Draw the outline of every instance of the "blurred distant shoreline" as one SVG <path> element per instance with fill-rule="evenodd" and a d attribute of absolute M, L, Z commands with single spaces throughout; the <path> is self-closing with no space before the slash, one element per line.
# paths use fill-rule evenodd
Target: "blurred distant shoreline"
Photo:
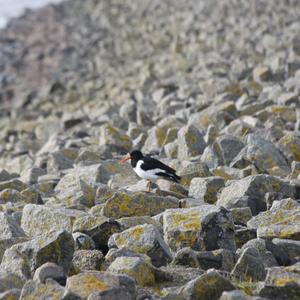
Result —
<path fill-rule="evenodd" d="M 63 0 L 21 0 L 23 1 L 17 0 L 0 0 L 0 28 L 1 28 L 5 27 L 8 21 L 12 18 L 18 17 L 18 16 L 22 15 L 27 8 L 32 9 L 41 7 L 49 3 L 58 3 L 62 1 Z"/>

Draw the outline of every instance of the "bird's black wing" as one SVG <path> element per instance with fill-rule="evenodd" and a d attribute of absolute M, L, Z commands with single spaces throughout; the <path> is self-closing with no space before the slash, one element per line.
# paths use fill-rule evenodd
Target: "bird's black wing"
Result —
<path fill-rule="evenodd" d="M 176 172 L 176 170 L 175 170 L 161 162 L 153 158 L 144 156 L 143 159 L 143 163 L 141 166 L 142 169 L 146 171 L 148 170 L 155 169 L 160 169 L 172 174 L 175 174 Z"/>

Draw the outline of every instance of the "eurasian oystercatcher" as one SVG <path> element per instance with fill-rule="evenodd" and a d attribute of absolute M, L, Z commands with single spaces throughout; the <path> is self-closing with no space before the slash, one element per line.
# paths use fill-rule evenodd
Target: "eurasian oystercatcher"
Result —
<path fill-rule="evenodd" d="M 148 181 L 147 188 L 148 188 L 147 192 L 150 192 L 151 182 L 156 182 L 158 178 L 169 180 L 176 182 L 180 182 L 181 177 L 177 175 L 175 170 L 156 159 L 143 155 L 141 151 L 135 150 L 121 160 L 120 159 L 120 163 L 124 163 L 128 160 L 131 160 L 131 164 L 134 170 L 138 176 Z"/>

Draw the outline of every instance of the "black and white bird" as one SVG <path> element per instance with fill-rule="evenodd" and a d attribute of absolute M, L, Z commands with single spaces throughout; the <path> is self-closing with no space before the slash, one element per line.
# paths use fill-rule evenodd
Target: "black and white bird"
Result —
<path fill-rule="evenodd" d="M 136 174 L 140 177 L 148 181 L 147 188 L 148 188 L 147 192 L 150 192 L 151 182 L 155 182 L 159 179 L 164 179 L 176 182 L 180 182 L 181 177 L 177 175 L 175 170 L 156 159 L 143 155 L 141 151 L 135 150 L 121 160 L 120 159 L 120 163 L 124 163 L 128 160 L 131 160 L 131 164 Z"/>

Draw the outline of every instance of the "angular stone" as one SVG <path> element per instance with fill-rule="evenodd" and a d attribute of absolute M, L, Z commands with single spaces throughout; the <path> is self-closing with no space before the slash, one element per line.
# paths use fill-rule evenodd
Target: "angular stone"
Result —
<path fill-rule="evenodd" d="M 24 238 L 25 236 L 25 234 L 21 227 L 20 227 L 18 223 L 12 216 L 5 213 L 0 212 L 0 225 L 1 223 L 0 232 L 0 240 L 10 239 L 15 238 Z"/>
<path fill-rule="evenodd" d="M 117 220 L 117 221 L 121 226 L 124 230 L 138 225 L 149 224 L 156 226 L 158 225 L 156 221 L 152 218 L 149 216 L 138 216 L 136 217 L 124 217 Z"/>
<path fill-rule="evenodd" d="M 222 249 L 211 251 L 195 251 L 190 248 L 183 248 L 178 251 L 174 257 L 172 264 L 176 265 L 180 265 L 204 269 L 202 270 L 207 270 L 212 268 L 227 271 L 231 271 L 234 266 L 236 258 L 234 252 L 228 250 Z"/>
<path fill-rule="evenodd" d="M 232 291 L 224 291 L 222 294 L 222 295 L 219 300 L 266 300 L 266 298 L 259 297 L 255 296 L 250 296 L 244 292 L 240 290 L 236 290 Z"/>
<path fill-rule="evenodd" d="M 238 260 L 231 273 L 236 276 L 241 276 L 246 279 L 248 280 L 261 281 L 265 279 L 267 273 L 263 263 L 263 260 L 258 251 L 254 248 L 247 247 L 241 254 Z"/>
<path fill-rule="evenodd" d="M 219 273 L 212 269 L 208 271 L 204 274 L 189 282 L 185 285 L 181 293 L 183 299 L 190 300 L 213 300 L 211 299 L 217 300 L 222 295 L 223 291 L 227 291 L 234 290 L 235 288 L 230 281 L 219 274 Z"/>
<path fill-rule="evenodd" d="M 125 247 L 136 252 L 141 253 L 148 255 L 151 259 L 153 265 L 158 267 L 166 264 L 171 261 L 172 255 L 169 248 L 163 239 L 160 232 L 155 226 L 146 224 L 145 225 L 141 225 L 130 228 L 120 233 L 114 234 L 109 240 L 108 244 L 109 248 L 119 248 Z"/>
<path fill-rule="evenodd" d="M 201 162 L 202 162 L 207 165 L 209 169 L 214 169 L 220 166 L 224 165 L 224 160 L 222 154 L 221 149 L 218 143 L 213 143 L 212 145 L 208 145 L 203 152 L 203 153 L 201 156 Z"/>
<path fill-rule="evenodd" d="M 157 214 L 163 211 L 168 208 L 173 208 L 178 207 L 178 200 L 173 197 L 162 197 L 150 194 L 139 192 L 129 194 L 122 192 L 117 192 L 114 196 L 107 200 L 103 207 L 103 215 L 113 218 L 117 218 L 135 216 L 142 216 L 147 215 L 152 216 Z"/>
<path fill-rule="evenodd" d="M 248 207 L 244 207 L 240 208 L 234 208 L 230 210 L 233 218 L 234 224 L 242 225 L 246 225 L 248 221 L 252 218 L 252 213 L 250 208 Z"/>
<path fill-rule="evenodd" d="M 145 261 L 139 257 L 117 257 L 112 263 L 107 270 L 107 271 L 120 274 L 125 274 L 135 279 L 138 285 L 143 286 L 155 285 L 155 271 L 152 265 Z"/>
<path fill-rule="evenodd" d="M 185 187 L 189 187 L 191 180 L 195 177 L 208 177 L 213 175 L 209 170 L 206 164 L 199 162 L 195 163 L 189 163 L 189 164 L 185 166 L 180 168 L 179 172 L 178 172 L 181 177 L 181 181 L 180 183 Z"/>
<path fill-rule="evenodd" d="M 46 299 L 62 299 L 64 295 L 65 289 L 57 283 L 53 282 L 52 282 L 45 284 L 30 280 L 28 281 L 27 281 L 22 290 L 21 294 L 20 299 L 24 300 L 31 299 L 41 300 Z"/>
<path fill-rule="evenodd" d="M 28 187 L 28 185 L 27 185 L 18 179 L 10 179 L 12 180 L 4 181 L 0 182 L 0 191 L 2 191 L 6 189 L 12 189 L 16 190 L 20 192 Z"/>
<path fill-rule="evenodd" d="M 75 242 L 75 250 L 91 250 L 96 248 L 95 243 L 93 239 L 89 236 L 86 234 L 80 232 L 76 232 L 72 234 Z"/>
<path fill-rule="evenodd" d="M 290 133 L 285 135 L 278 141 L 278 146 L 279 148 L 291 164 L 292 161 L 299 161 L 300 159 L 300 138 L 294 133 Z"/>
<path fill-rule="evenodd" d="M 0 192 L 0 203 L 5 203 L 10 202 L 15 203 L 21 201 L 22 199 L 21 195 L 19 191 L 12 189 L 8 188 L 3 190 Z"/>
<path fill-rule="evenodd" d="M 126 296 L 122 299 L 130 300 L 134 300 L 136 296 L 136 292 L 134 280 L 127 276 L 123 275 L 111 274 L 107 272 L 91 271 L 86 271 L 79 274 L 72 276 L 67 279 L 66 289 L 67 289 L 82 298 L 87 299 L 90 295 L 90 299 L 100 299 L 101 294 L 103 297 L 107 294 L 112 292 L 112 290 L 118 290 L 118 293 L 123 292 L 121 294 Z"/>
<path fill-rule="evenodd" d="M 14 288 L 15 289 L 11 289 L 4 292 L 0 294 L 0 299 L 3 300 L 18 300 L 20 299 L 21 291 L 22 290 L 18 289 Z"/>
<path fill-rule="evenodd" d="M 190 247 L 195 250 L 213 250 L 221 248 L 232 250 L 235 250 L 234 233 L 233 229 L 234 227 L 231 215 L 226 209 L 217 207 L 213 205 L 202 205 L 204 206 L 181 209 L 170 209 L 165 211 L 163 215 L 164 238 L 172 250 L 175 251 L 185 247 Z"/>
<path fill-rule="evenodd" d="M 67 276 L 64 269 L 60 266 L 54 263 L 48 262 L 37 268 L 37 269 L 34 274 L 33 279 L 35 281 L 39 283 L 46 283 L 47 279 L 52 279 L 62 285 L 65 285 Z"/>
<path fill-rule="evenodd" d="M 25 282 L 22 278 L 17 275 L 13 273 L 4 272 L 0 272 L 0 293 L 1 293 L 14 288 L 21 289 L 23 286 Z"/>
<path fill-rule="evenodd" d="M 222 153 L 223 160 L 226 165 L 229 165 L 238 153 L 242 150 L 245 145 L 240 139 L 234 136 L 230 135 L 225 135 L 221 136 L 216 139 L 216 144 L 217 142 Z"/>
<path fill-rule="evenodd" d="M 149 262 L 151 265 L 151 261 L 150 257 L 145 254 L 136 252 L 128 248 L 124 247 L 120 248 L 121 249 L 113 248 L 109 249 L 109 250 L 105 257 L 105 261 L 103 267 L 105 269 L 107 269 L 109 266 L 116 258 L 121 257 L 140 257 L 145 261 Z"/>
<path fill-rule="evenodd" d="M 186 126 L 181 128 L 178 132 L 178 157 L 181 159 L 190 159 L 190 157 L 192 157 L 197 156 L 202 154 L 204 150 L 206 145 L 203 137 L 199 130 L 195 127 L 191 125 L 190 126 Z"/>
<path fill-rule="evenodd" d="M 74 241 L 71 234 L 65 231 L 61 231 L 57 232 L 51 232 L 47 234 L 41 235 L 27 242 L 17 244 L 6 250 L 3 257 L 0 267 L 0 271 L 12 272 L 20 276 L 24 279 L 28 279 L 33 276 L 36 269 L 47 262 L 53 262 L 63 267 L 66 272 L 68 271 L 72 258 L 74 250 Z"/>
<path fill-rule="evenodd" d="M 250 229 L 246 227 L 241 226 L 241 227 L 235 229 L 235 239 L 236 247 L 239 248 L 240 248 L 250 240 L 254 239 L 257 237 L 256 230 L 254 229 Z"/>
<path fill-rule="evenodd" d="M 61 230 L 65 230 L 72 233 L 72 227 L 75 220 L 77 218 L 85 215 L 85 213 L 77 210 L 68 209 L 48 206 L 42 205 L 28 204 L 24 206 L 21 222 L 21 226 L 25 233 L 30 237 L 36 237 L 42 234 L 45 234 L 52 230 L 60 231 Z"/>
<path fill-rule="evenodd" d="M 275 146 L 274 144 L 264 139 L 257 135 L 253 134 L 249 134 L 247 137 L 247 144 L 235 158 L 232 163 L 236 160 L 243 158 L 248 160 L 254 163 L 258 169 L 265 170 L 270 170 L 275 167 L 279 168 L 283 170 L 289 170 L 289 167 L 286 161 L 286 159 L 281 153 Z"/>
<path fill-rule="evenodd" d="M 287 255 L 292 263 L 300 260 L 300 241 L 290 240 L 286 239 L 282 239 L 274 238 L 272 241 L 272 243 L 282 248 L 283 250 Z"/>
<path fill-rule="evenodd" d="M 6 249 L 7 249 L 16 244 L 24 242 L 28 240 L 26 236 L 25 235 L 22 237 L 12 238 L 4 239 L 0 239 L 0 261 L 1 261 Z"/>
<path fill-rule="evenodd" d="M 223 206 L 227 208 L 244 207 L 249 206 L 251 210 L 254 215 L 261 211 L 266 210 L 265 194 L 270 193 L 280 193 L 280 197 L 294 197 L 295 193 L 295 187 L 284 181 L 276 177 L 267 175 L 257 175 L 253 176 L 249 176 L 243 179 L 239 180 L 234 180 L 230 181 L 226 187 L 222 191 L 217 202 L 217 206 Z"/>
<path fill-rule="evenodd" d="M 224 179 L 221 177 L 211 177 L 203 178 L 195 177 L 197 178 L 193 178 L 190 184 L 189 192 L 189 196 L 197 198 L 202 199 L 207 203 L 214 204 L 217 200 L 217 194 L 225 185 Z"/>
<path fill-rule="evenodd" d="M 100 126 L 100 140 L 99 145 L 112 145 L 116 146 L 122 150 L 125 151 L 130 151 L 132 146 L 132 143 L 130 139 L 126 134 L 126 133 L 118 129 L 107 124 Z"/>
<path fill-rule="evenodd" d="M 66 156 L 60 151 L 55 151 L 57 152 L 50 153 L 47 162 L 47 173 L 52 174 L 58 174 L 63 170 L 69 169 L 73 167 L 74 160 L 73 160 Z"/>
<path fill-rule="evenodd" d="M 259 237 L 269 237 L 276 238 L 274 237 L 300 240 L 300 210 L 290 210 L 279 209 L 275 210 L 263 212 L 248 221 L 247 225 L 251 228 L 257 229 L 257 233 Z"/>
<path fill-rule="evenodd" d="M 74 252 L 74 254 L 72 262 L 72 273 L 75 274 L 82 272 L 84 270 L 95 270 L 100 271 L 101 266 L 104 260 L 104 257 L 101 251 L 97 250 L 78 250 Z"/>
<path fill-rule="evenodd" d="M 265 297 L 269 299 L 280 300 L 298 300 L 300 292 L 300 277 L 299 273 L 289 272 L 286 268 L 280 267 L 274 267 L 268 269 L 267 277 L 263 286 L 260 290 L 259 293 L 260 296 Z"/>
<path fill-rule="evenodd" d="M 46 173 L 47 172 L 43 169 L 38 167 L 33 167 L 29 169 L 24 171 L 21 175 L 21 180 L 25 183 L 30 185 L 36 183 L 38 180 L 39 176 L 45 175 Z"/>
<path fill-rule="evenodd" d="M 278 262 L 280 264 L 287 264 L 288 262 L 288 258 L 287 256 L 282 249 L 274 244 L 269 240 L 265 240 L 260 238 L 256 238 L 251 240 L 250 240 L 244 244 L 241 248 L 241 250 L 240 254 L 248 248 L 252 248 L 256 249 L 259 253 L 259 255 L 263 262 L 263 265 L 267 268 L 275 266 L 278 266 Z"/>
<path fill-rule="evenodd" d="M 81 217 L 77 218 L 73 225 L 73 232 L 81 232 L 90 236 L 93 240 L 97 249 L 102 249 L 104 250 L 107 246 L 107 242 L 111 235 L 121 230 L 120 224 L 116 221 L 112 219 L 101 216 L 86 215 Z"/>
<path fill-rule="evenodd" d="M 253 77 L 254 81 L 258 82 L 262 82 L 271 81 L 273 77 L 271 70 L 266 66 L 258 66 L 254 68 L 253 73 Z"/>

